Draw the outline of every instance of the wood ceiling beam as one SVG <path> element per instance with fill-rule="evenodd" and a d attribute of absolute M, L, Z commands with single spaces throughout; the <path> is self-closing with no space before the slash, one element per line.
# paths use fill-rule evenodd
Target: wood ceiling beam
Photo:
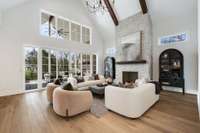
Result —
<path fill-rule="evenodd" d="M 147 5 L 145 0 L 139 0 L 142 10 L 143 14 L 149 13 L 148 12 L 148 10 Z"/>
<path fill-rule="evenodd" d="M 104 0 L 104 2 L 112 19 L 115 25 L 118 26 L 119 22 L 113 9 L 109 1 L 110 0 Z"/>

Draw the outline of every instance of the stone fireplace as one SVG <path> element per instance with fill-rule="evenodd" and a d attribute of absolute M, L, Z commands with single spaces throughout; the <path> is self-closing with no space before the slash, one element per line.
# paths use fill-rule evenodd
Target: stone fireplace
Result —
<path fill-rule="evenodd" d="M 132 72 L 137 73 L 137 78 L 141 78 L 139 79 L 143 78 L 150 79 L 149 66 L 148 64 L 126 64 L 120 65 L 122 64 L 116 64 L 116 82 L 124 82 L 123 75 L 124 72 Z M 134 78 L 133 76 L 132 78 Z"/>
<path fill-rule="evenodd" d="M 142 78 L 151 79 L 152 75 L 152 27 L 150 17 L 148 14 L 143 15 L 142 13 L 139 13 L 135 15 L 123 20 L 124 21 L 120 21 L 119 26 L 116 27 L 116 50 L 117 48 L 115 59 L 116 57 L 116 77 L 115 81 L 123 83 L 123 72 L 137 72 L 138 74 L 138 78 Z M 133 52 L 128 52 L 124 51 L 122 52 L 124 44 L 123 41 L 124 43 L 123 39 L 130 35 L 132 36 L 133 35 L 139 31 L 141 31 L 140 40 L 140 49 L 136 49 L 138 48 L 134 47 L 134 49 L 129 49 Z M 138 55 L 138 50 L 140 51 L 140 58 L 138 58 L 130 60 L 128 57 L 135 57 Z M 125 53 L 129 55 L 125 56 L 121 55 Z M 134 40 L 135 37 L 129 37 Z M 123 57 L 127 57 L 128 58 L 121 58 Z M 126 48 L 129 46 L 127 44 Z"/>

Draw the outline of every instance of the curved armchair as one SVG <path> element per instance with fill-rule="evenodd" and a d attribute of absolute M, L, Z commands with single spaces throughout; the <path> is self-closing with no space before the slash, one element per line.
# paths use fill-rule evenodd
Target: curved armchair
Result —
<path fill-rule="evenodd" d="M 59 87 L 55 89 L 53 95 L 53 108 L 56 113 L 61 116 L 67 117 L 76 115 L 83 112 L 88 111 L 90 110 L 93 100 L 93 99 L 92 95 L 90 91 L 71 91 L 63 90 L 63 89 Z"/>
<path fill-rule="evenodd" d="M 53 101 L 53 93 L 55 88 L 59 87 L 60 86 L 53 83 L 48 83 L 47 86 L 47 99 L 51 104 Z"/>

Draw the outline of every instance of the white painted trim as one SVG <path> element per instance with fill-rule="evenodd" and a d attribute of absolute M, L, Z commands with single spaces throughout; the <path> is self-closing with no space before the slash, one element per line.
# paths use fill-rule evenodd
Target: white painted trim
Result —
<path fill-rule="evenodd" d="M 174 92 L 178 92 L 182 93 L 182 88 L 166 87 L 164 85 L 163 88 L 162 86 L 163 90 L 171 91 Z M 188 94 L 197 95 L 197 90 L 190 89 L 192 90 L 185 90 L 185 93 Z"/>

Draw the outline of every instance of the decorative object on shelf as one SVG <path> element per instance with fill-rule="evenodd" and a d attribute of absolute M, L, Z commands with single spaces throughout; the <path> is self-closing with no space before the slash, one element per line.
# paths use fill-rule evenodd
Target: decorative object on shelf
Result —
<path fill-rule="evenodd" d="M 163 45 L 175 43 L 182 42 L 184 42 L 188 40 L 188 34 L 186 33 L 179 33 L 181 34 L 172 35 L 164 36 L 159 38 L 159 45 Z"/>
<path fill-rule="evenodd" d="M 107 9 L 106 5 L 105 5 L 103 0 L 86 0 L 86 5 L 88 9 L 91 13 L 101 12 L 103 15 L 106 11 L 107 13 Z M 112 0 L 111 4 L 114 5 L 115 1 L 116 0 Z"/>
<path fill-rule="evenodd" d="M 110 78 L 115 79 L 115 58 L 113 57 L 106 57 L 105 61 L 104 62 L 104 74 L 105 78 Z"/>
<path fill-rule="evenodd" d="M 181 52 L 175 49 L 167 49 L 161 53 L 159 62 L 160 76 L 159 81 L 162 86 L 168 86 L 177 87 L 181 87 L 183 90 L 183 94 L 185 93 L 184 72 L 184 60 L 183 56 Z"/>

